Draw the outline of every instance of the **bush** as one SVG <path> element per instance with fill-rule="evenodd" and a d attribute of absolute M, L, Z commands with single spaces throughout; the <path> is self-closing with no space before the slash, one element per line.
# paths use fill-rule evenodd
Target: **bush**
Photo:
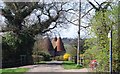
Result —
<path fill-rule="evenodd" d="M 109 58 L 108 53 L 106 49 L 96 49 L 96 46 L 93 47 L 93 48 L 86 50 L 86 52 L 84 54 L 84 59 L 85 59 L 84 63 L 85 67 L 89 67 L 89 66 L 91 60 L 95 60 L 96 59 L 99 65 L 98 66 L 96 70 L 97 71 L 104 72 L 109 70 Z"/>
<path fill-rule="evenodd" d="M 44 52 L 44 55 L 43 53 L 44 61 L 51 61 L 51 58 L 49 54 L 45 54 Z"/>
<path fill-rule="evenodd" d="M 56 55 L 55 60 L 59 61 L 63 61 L 63 56 L 57 56 Z"/>
<path fill-rule="evenodd" d="M 71 54 L 66 53 L 63 55 L 63 59 L 66 61 L 69 59 L 70 55 Z"/>
<path fill-rule="evenodd" d="M 49 54 L 45 52 L 38 52 L 40 51 L 36 52 L 36 54 L 34 51 L 33 56 L 34 62 L 47 61 L 51 61 L 51 57 L 50 54 Z"/>
<path fill-rule="evenodd" d="M 33 63 L 32 58 L 32 50 L 34 42 L 35 41 L 33 37 L 30 35 L 26 33 L 22 33 L 18 35 L 15 34 L 11 32 L 12 33 L 8 33 L 4 34 L 3 38 L 2 39 L 2 67 L 10 67 L 23 65 L 21 63 L 21 57 L 19 56 L 24 55 L 26 55 L 26 61 L 25 59 L 26 63 L 24 64 L 32 64 Z M 9 64 L 10 63 L 12 64 Z"/>

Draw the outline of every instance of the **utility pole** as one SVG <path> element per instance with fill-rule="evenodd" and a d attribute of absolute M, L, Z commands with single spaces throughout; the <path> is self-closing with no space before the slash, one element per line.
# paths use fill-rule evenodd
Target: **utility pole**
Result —
<path fill-rule="evenodd" d="M 109 33 L 110 33 L 110 48 L 109 52 L 110 56 L 109 61 L 109 68 L 110 74 L 112 74 L 112 27 Z"/>
<path fill-rule="evenodd" d="M 110 74 L 112 74 L 112 32 L 113 28 L 112 30 L 112 24 L 110 30 L 108 34 L 109 42 L 109 70 Z"/>
<path fill-rule="evenodd" d="M 80 63 L 80 32 L 81 20 L 81 0 L 79 0 L 79 18 L 78 22 L 79 20 L 78 31 L 78 42 L 77 55 L 77 65 L 81 64 Z"/>

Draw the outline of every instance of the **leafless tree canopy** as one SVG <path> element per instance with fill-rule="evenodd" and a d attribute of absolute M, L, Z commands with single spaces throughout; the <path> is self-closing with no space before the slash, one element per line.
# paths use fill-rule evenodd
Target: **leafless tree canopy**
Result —
<path fill-rule="evenodd" d="M 43 2 L 4 2 L 5 6 L 2 10 L 2 16 L 5 17 L 5 22 L 7 25 L 7 27 L 3 27 L 1 31 L 0 29 L 0 32 L 12 31 L 17 33 L 26 32 L 27 32 L 32 35 L 40 34 L 45 33 L 59 26 L 66 26 L 68 24 L 78 25 L 79 7 L 79 2 L 75 2 L 69 1 L 71 2 L 47 2 L 49 3 Z M 109 8 L 107 7 L 111 5 L 109 4 L 112 2 L 108 2 L 106 1 L 100 4 L 95 0 L 94 1 L 97 5 L 88 0 L 85 0 L 87 1 L 82 3 L 82 8 L 81 12 L 82 14 L 81 18 L 86 20 L 87 21 L 82 20 L 82 23 L 86 24 L 80 26 L 85 29 L 90 27 L 90 20 L 93 14 L 91 14 L 91 12 L 92 10 L 99 11 L 103 9 Z"/>
<path fill-rule="evenodd" d="M 40 33 L 44 33 L 51 30 L 52 29 L 53 29 L 58 26 L 62 26 L 62 25 L 67 23 L 68 22 L 65 17 L 66 17 L 67 13 L 67 12 L 71 11 L 75 11 L 73 7 L 75 6 L 72 6 L 68 5 L 70 7 L 66 7 L 68 6 L 66 5 L 70 3 L 68 2 L 63 2 L 65 3 L 61 2 L 62 3 L 55 2 L 47 3 L 41 2 L 43 3 L 39 2 L 3 2 L 5 3 L 5 7 L 2 10 L 2 16 L 5 17 L 5 22 L 7 25 L 7 27 L 2 28 L 1 32 L 12 31 L 16 33 L 25 32 L 30 32 L 28 33 L 33 34 L 35 35 Z M 49 26 L 52 25 L 52 27 Z"/>

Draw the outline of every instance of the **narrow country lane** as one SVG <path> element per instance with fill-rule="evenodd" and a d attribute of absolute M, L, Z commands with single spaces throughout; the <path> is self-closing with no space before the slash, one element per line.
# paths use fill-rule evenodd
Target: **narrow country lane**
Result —
<path fill-rule="evenodd" d="M 45 63 L 47 64 L 38 65 L 30 69 L 28 72 L 88 72 L 88 69 L 87 68 L 79 69 L 73 69 L 65 70 L 62 66 L 62 62 L 64 61 L 52 61 L 50 62 Z"/>

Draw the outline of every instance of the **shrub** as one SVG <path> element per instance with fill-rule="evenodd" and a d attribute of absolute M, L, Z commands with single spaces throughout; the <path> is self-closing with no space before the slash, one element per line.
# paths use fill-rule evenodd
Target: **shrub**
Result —
<path fill-rule="evenodd" d="M 96 46 L 93 47 L 93 48 L 86 50 L 87 51 L 83 54 L 85 55 L 84 58 L 85 59 L 84 64 L 86 67 L 89 67 L 90 61 L 96 59 L 99 65 L 98 66 L 96 70 L 97 71 L 104 72 L 109 70 L 109 55 L 107 54 L 109 54 L 106 49 L 102 48 L 104 49 L 96 49 Z"/>
<path fill-rule="evenodd" d="M 51 58 L 50 54 L 46 53 L 47 52 L 43 52 L 37 51 L 39 52 L 34 52 L 33 54 L 34 58 L 33 56 L 34 62 L 46 61 L 50 61 L 51 59 Z"/>
<path fill-rule="evenodd" d="M 70 55 L 71 54 L 65 53 L 63 57 L 64 60 L 67 61 L 69 59 Z"/>
<path fill-rule="evenodd" d="M 27 64 L 32 64 L 33 63 L 32 58 L 31 54 L 32 56 L 32 50 L 34 42 L 35 41 L 33 37 L 30 35 L 26 33 L 22 33 L 18 35 L 15 34 L 11 32 L 8 33 L 4 34 L 2 40 L 2 67 L 11 67 L 23 65 L 22 63 L 21 65 L 21 57 L 19 56 L 23 55 L 27 55 L 26 56 L 25 62 L 26 61 L 24 65 Z M 10 63 L 12 64 L 9 64 Z"/>
<path fill-rule="evenodd" d="M 59 61 L 63 61 L 63 56 L 62 55 L 60 56 L 55 56 L 55 60 Z"/>

